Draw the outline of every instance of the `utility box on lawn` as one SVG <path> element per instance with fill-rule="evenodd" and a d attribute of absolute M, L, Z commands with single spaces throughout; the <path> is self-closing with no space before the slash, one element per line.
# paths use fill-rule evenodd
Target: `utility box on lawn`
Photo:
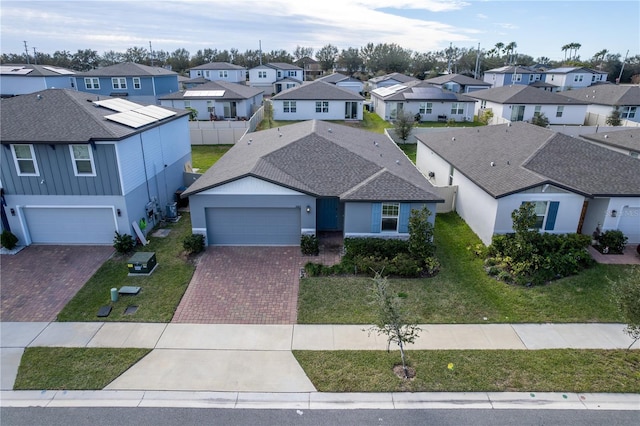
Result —
<path fill-rule="evenodd" d="M 156 258 L 155 252 L 138 252 L 131 257 L 128 262 L 128 269 L 130 274 L 148 274 L 152 272 L 157 263 Z"/>

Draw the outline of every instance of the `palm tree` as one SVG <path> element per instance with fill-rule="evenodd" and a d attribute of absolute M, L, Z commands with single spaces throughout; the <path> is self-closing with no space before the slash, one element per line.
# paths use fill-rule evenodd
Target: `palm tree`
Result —
<path fill-rule="evenodd" d="M 495 44 L 494 48 L 499 58 L 500 54 L 500 51 L 502 51 L 504 47 L 504 43 L 500 42 L 499 42 Z"/>
<path fill-rule="evenodd" d="M 602 69 L 603 65 L 604 59 L 606 55 L 609 51 L 606 49 L 604 49 L 595 53 L 593 59 L 594 63 L 598 61 L 599 58 L 600 62 L 600 65 L 598 66 L 600 70 Z"/>
<path fill-rule="evenodd" d="M 569 50 L 571 46 L 569 45 L 571 44 L 564 44 L 561 49 L 564 53 L 565 55 L 564 60 L 566 63 L 567 54 L 567 50 Z"/>
<path fill-rule="evenodd" d="M 512 60 L 516 58 L 512 58 L 515 48 L 517 48 L 517 43 L 515 42 L 511 42 L 504 47 L 505 53 L 509 52 L 509 64 L 511 64 Z"/>
<path fill-rule="evenodd" d="M 577 51 L 581 48 L 581 44 L 579 43 L 572 43 L 574 51 L 574 55 L 573 59 L 576 60 L 577 58 Z"/>

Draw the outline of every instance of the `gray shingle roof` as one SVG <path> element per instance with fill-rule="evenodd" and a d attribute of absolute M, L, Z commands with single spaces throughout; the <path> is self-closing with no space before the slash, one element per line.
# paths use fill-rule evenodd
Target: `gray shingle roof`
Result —
<path fill-rule="evenodd" d="M 334 84 L 341 81 L 349 79 L 349 77 L 343 74 L 339 73 L 333 73 L 328 75 L 317 78 L 316 81 L 323 81 L 328 83 L 332 83 Z"/>
<path fill-rule="evenodd" d="M 640 106 L 640 86 L 636 85 L 627 85 L 601 84 L 579 89 L 573 89 L 568 91 L 562 92 L 565 96 L 592 104 L 615 106 Z"/>
<path fill-rule="evenodd" d="M 215 99 L 221 99 L 238 100 L 249 99 L 255 96 L 262 94 L 264 91 L 260 89 L 241 84 L 222 81 L 208 81 L 208 82 L 186 90 L 190 92 L 199 91 L 224 90 L 223 96 L 215 97 Z M 179 99 L 186 99 L 190 100 L 197 99 L 213 99 L 213 97 L 191 96 L 185 96 L 186 91 L 181 91 L 159 97 L 160 100 Z"/>
<path fill-rule="evenodd" d="M 586 105 L 588 102 L 568 97 L 562 94 L 554 93 L 545 90 L 524 85 L 510 85 L 472 92 L 466 95 L 472 98 L 489 101 L 502 104 L 534 104 L 538 105 L 542 104 L 561 105 Z"/>
<path fill-rule="evenodd" d="M 428 181 L 392 141 L 383 136 L 347 126 L 315 120 L 311 120 L 273 129 L 247 134 L 212 167 L 186 190 L 184 195 L 194 194 L 246 176 L 253 176 L 315 196 L 332 196 L 351 201 L 377 201 L 384 200 L 407 201 L 441 201 Z"/>
<path fill-rule="evenodd" d="M 238 65 L 233 64 L 226 62 L 213 62 L 209 63 L 190 68 L 190 70 L 246 70 L 246 68 Z"/>
<path fill-rule="evenodd" d="M 418 134 L 416 138 L 496 199 L 501 197 L 547 183 L 585 195 L 610 195 L 633 196 L 640 195 L 640 162 L 630 157 L 576 138 L 523 122 L 516 122 L 509 125 L 496 125 L 438 133 Z"/>
<path fill-rule="evenodd" d="M 361 96 L 351 91 L 327 82 L 319 80 L 310 82 L 306 82 L 297 87 L 285 90 L 272 97 L 273 100 L 337 100 L 360 101 L 365 99 Z"/>
<path fill-rule="evenodd" d="M 290 70 L 298 70 L 302 71 L 303 69 L 295 65 L 287 63 L 277 62 L 272 62 L 274 63 L 269 63 L 265 65 L 267 66 L 275 69 Z"/>
<path fill-rule="evenodd" d="M 388 80 L 395 80 L 401 83 L 405 83 L 418 80 L 419 79 L 399 73 L 396 72 L 376 77 L 369 79 L 369 82 L 373 83 L 377 83 Z"/>
<path fill-rule="evenodd" d="M 46 143 L 51 144 L 77 142 L 88 142 L 98 140 L 118 140 L 167 122 L 188 114 L 189 112 L 162 107 L 177 112 L 175 116 L 135 129 L 103 118 L 115 112 L 109 109 L 94 106 L 93 102 L 97 100 L 96 95 L 67 89 L 49 89 L 43 91 L 0 100 L 1 113 L 1 140 L 2 144 L 15 143 Z M 101 96 L 99 100 L 107 100 L 109 96 Z"/>
<path fill-rule="evenodd" d="M 382 89 L 375 89 L 371 95 L 387 101 L 403 101 L 407 100 L 414 101 L 434 101 L 457 102 L 476 102 L 476 100 L 466 96 L 465 94 L 460 94 L 449 91 L 424 81 L 416 80 L 404 84 L 406 87 L 386 96 L 382 96 L 376 91 Z"/>
<path fill-rule="evenodd" d="M 459 84 L 465 86 L 489 86 L 490 88 L 491 84 L 486 82 L 463 75 L 457 74 L 448 74 L 424 80 L 426 82 L 433 84 L 443 84 L 451 81 Z"/>
<path fill-rule="evenodd" d="M 603 131 L 602 133 L 588 134 L 581 135 L 582 138 L 592 141 L 624 149 L 628 149 L 640 153 L 640 128 L 631 128 L 633 129 L 628 129 L 608 131 Z"/>
<path fill-rule="evenodd" d="M 11 67 L 29 69 L 34 70 L 26 74 L 2 73 L 3 76 L 12 75 L 23 77 L 34 77 L 53 76 L 62 77 L 66 76 L 70 77 L 75 75 L 77 73 L 75 71 L 61 67 L 45 65 L 25 64 L 4 64 L 3 62 L 2 67 Z M 56 72 L 44 67 L 48 67 L 53 69 L 62 71 L 64 74 L 59 73 L 61 72 Z"/>
<path fill-rule="evenodd" d="M 126 62 L 92 70 L 77 75 L 80 77 L 89 76 L 93 77 L 130 76 L 161 76 L 178 75 L 177 73 L 160 67 L 153 67 L 131 62 Z"/>
<path fill-rule="evenodd" d="M 497 68 L 485 71 L 485 73 L 506 74 L 511 74 L 516 73 L 520 74 L 529 73 L 534 73 L 538 72 L 530 69 L 518 66 L 505 66 Z"/>

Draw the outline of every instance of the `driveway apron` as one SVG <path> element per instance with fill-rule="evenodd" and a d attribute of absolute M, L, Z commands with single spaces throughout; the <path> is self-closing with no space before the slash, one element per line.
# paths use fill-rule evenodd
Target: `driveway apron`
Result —
<path fill-rule="evenodd" d="M 28 321 L 45 322 L 54 321 L 61 310 L 76 293 L 114 252 L 113 246 L 66 246 L 32 245 L 13 255 L 2 255 L 0 260 L 1 288 L 0 297 L 1 301 L 0 320 L 4 322 L 15 322 Z"/>
<path fill-rule="evenodd" d="M 297 316 L 297 300 L 300 270 L 303 260 L 298 246 L 276 247 L 232 247 L 209 247 L 201 258 L 189 286 L 178 307 L 172 321 L 176 323 L 245 324 L 295 324 Z"/>

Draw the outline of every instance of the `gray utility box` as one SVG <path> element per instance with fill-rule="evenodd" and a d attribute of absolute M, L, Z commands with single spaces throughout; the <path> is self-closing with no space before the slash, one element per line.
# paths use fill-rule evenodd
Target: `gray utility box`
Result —
<path fill-rule="evenodd" d="M 131 257 L 128 262 L 128 267 L 129 273 L 134 274 L 148 274 L 152 272 L 157 263 L 156 258 L 155 252 L 138 252 Z"/>

